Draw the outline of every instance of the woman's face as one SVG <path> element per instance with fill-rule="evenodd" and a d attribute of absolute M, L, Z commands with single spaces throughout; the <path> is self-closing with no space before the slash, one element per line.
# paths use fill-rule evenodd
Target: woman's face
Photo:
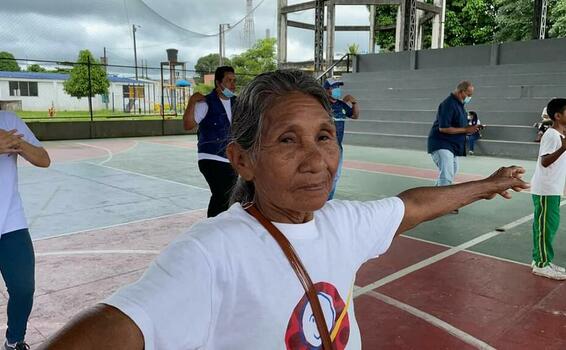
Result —
<path fill-rule="evenodd" d="M 293 92 L 278 99 L 265 115 L 261 138 L 261 146 L 253 165 L 253 180 L 256 191 L 256 199 L 263 207 L 267 205 L 276 209 L 280 212 L 312 212 L 319 209 L 325 204 L 332 187 L 332 181 L 337 169 L 339 158 L 339 149 L 337 144 L 335 128 L 329 117 L 328 113 L 314 97 L 298 92 Z"/>

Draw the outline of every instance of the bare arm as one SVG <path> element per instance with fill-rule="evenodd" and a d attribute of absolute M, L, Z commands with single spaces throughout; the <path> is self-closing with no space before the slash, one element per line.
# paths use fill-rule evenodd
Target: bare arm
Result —
<path fill-rule="evenodd" d="M 562 138 L 562 145 L 559 149 L 552 153 L 541 156 L 541 165 L 546 168 L 547 167 L 554 163 L 566 150 L 566 138 Z"/>
<path fill-rule="evenodd" d="M 480 129 L 481 125 L 472 125 L 474 126 L 470 126 L 462 128 L 453 127 L 445 128 L 439 128 L 440 133 L 453 134 L 472 134 L 476 132 Z"/>
<path fill-rule="evenodd" d="M 464 206 L 481 199 L 492 199 L 498 194 L 507 199 L 512 198 L 508 190 L 520 191 L 529 187 L 528 183 L 522 181 L 523 168 L 513 166 L 511 167 L 501 168 L 489 177 L 483 180 L 463 183 L 455 185 L 439 187 L 424 187 L 411 189 L 401 193 L 397 196 L 404 202 L 405 208 L 405 215 L 396 234 L 400 234 L 414 227 L 423 222 L 431 220 Z"/>
<path fill-rule="evenodd" d="M 116 308 L 103 304 L 99 304 L 78 315 L 74 318 L 57 333 L 40 346 L 38 350 L 88 350 L 113 349 L 144 350 L 144 341 L 143 336 L 140 330 L 132 320 Z"/>
<path fill-rule="evenodd" d="M 183 125 L 185 130 L 191 130 L 195 128 L 198 124 L 195 119 L 194 115 L 195 109 L 196 104 L 201 101 L 205 101 L 205 96 L 197 92 L 191 96 L 188 103 L 185 111 L 183 115 Z"/>
<path fill-rule="evenodd" d="M 33 165 L 40 167 L 49 167 L 50 163 L 50 158 L 46 150 L 42 147 L 38 147 L 31 144 L 23 140 L 22 141 L 19 146 L 18 154 L 20 155 Z"/>
<path fill-rule="evenodd" d="M 359 106 L 357 100 L 351 95 L 346 95 L 343 99 L 344 102 L 349 103 L 352 107 L 352 114 L 351 118 L 354 119 L 358 119 L 359 117 Z"/>

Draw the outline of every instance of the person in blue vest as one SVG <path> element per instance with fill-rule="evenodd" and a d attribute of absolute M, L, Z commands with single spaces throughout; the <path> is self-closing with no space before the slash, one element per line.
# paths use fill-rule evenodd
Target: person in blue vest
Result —
<path fill-rule="evenodd" d="M 232 108 L 235 102 L 236 76 L 233 68 L 229 66 L 221 66 L 215 70 L 215 89 L 205 96 L 197 92 L 191 96 L 183 117 L 185 130 L 193 130 L 198 124 L 198 164 L 200 172 L 204 175 L 212 193 L 208 207 L 207 217 L 213 217 L 228 209 L 230 193 L 237 180 L 237 176 L 226 156 L 226 147 L 229 141 L 230 128 L 232 117 Z"/>
<path fill-rule="evenodd" d="M 359 119 L 359 107 L 355 98 L 351 95 L 347 95 L 342 98 L 341 93 L 341 87 L 344 83 L 333 78 L 325 79 L 324 88 L 327 92 L 330 101 L 336 129 L 336 136 L 340 149 L 340 157 L 338 169 L 334 178 L 333 187 L 329 195 L 329 200 L 333 199 L 334 194 L 340 177 L 343 159 L 343 148 L 342 143 L 344 135 L 345 125 L 346 118 Z"/>
<path fill-rule="evenodd" d="M 470 81 L 462 81 L 457 86 L 455 90 L 439 105 L 436 117 L 428 137 L 428 150 L 434 162 L 440 171 L 436 186 L 446 186 L 452 184 L 458 169 L 458 157 L 466 155 L 466 135 L 478 132 L 481 128 L 480 124 L 468 126 L 467 114 L 464 107 L 471 101 L 474 91 L 474 87 Z M 452 213 L 457 214 L 457 209 Z"/>

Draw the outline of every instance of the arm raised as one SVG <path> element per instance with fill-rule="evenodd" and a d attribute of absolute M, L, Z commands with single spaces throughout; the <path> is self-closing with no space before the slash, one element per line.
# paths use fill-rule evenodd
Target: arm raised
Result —
<path fill-rule="evenodd" d="M 511 189 L 517 192 L 529 188 L 529 184 L 522 180 L 522 176 L 525 171 L 522 167 L 512 166 L 510 167 L 502 167 L 486 179 L 454 185 L 438 187 L 423 187 L 411 189 L 401 193 L 397 196 L 404 202 L 405 208 L 405 212 L 404 217 L 396 234 L 400 234 L 418 225 L 423 222 L 431 220 L 479 200 L 484 199 L 492 199 L 498 194 L 507 199 L 511 198 L 509 191 Z"/>
<path fill-rule="evenodd" d="M 103 304 L 99 304 L 79 314 L 66 324 L 62 329 L 40 346 L 38 350 L 88 350 L 111 349 L 144 350 L 144 339 L 140 330 L 132 320 L 123 313 L 114 307 Z"/>

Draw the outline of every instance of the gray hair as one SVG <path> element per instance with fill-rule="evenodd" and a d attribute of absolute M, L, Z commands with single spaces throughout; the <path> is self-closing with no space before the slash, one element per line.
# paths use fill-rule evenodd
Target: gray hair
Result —
<path fill-rule="evenodd" d="M 459 83 L 456 88 L 456 91 L 460 92 L 464 92 L 467 91 L 470 86 L 473 86 L 471 82 L 466 80 L 464 80 Z"/>
<path fill-rule="evenodd" d="M 261 143 L 261 137 L 265 113 L 273 106 L 278 99 L 292 92 L 299 92 L 314 97 L 328 113 L 329 119 L 333 122 L 331 115 L 331 108 L 327 93 L 317 81 L 310 74 L 297 70 L 277 70 L 277 71 L 261 74 L 252 80 L 241 92 L 236 101 L 233 111 L 231 130 L 231 141 L 241 146 L 244 150 L 248 151 L 252 159 L 256 159 Z M 255 194 L 254 184 L 239 177 L 237 182 L 232 191 L 230 204 L 237 202 L 243 203 L 252 202 Z"/>

